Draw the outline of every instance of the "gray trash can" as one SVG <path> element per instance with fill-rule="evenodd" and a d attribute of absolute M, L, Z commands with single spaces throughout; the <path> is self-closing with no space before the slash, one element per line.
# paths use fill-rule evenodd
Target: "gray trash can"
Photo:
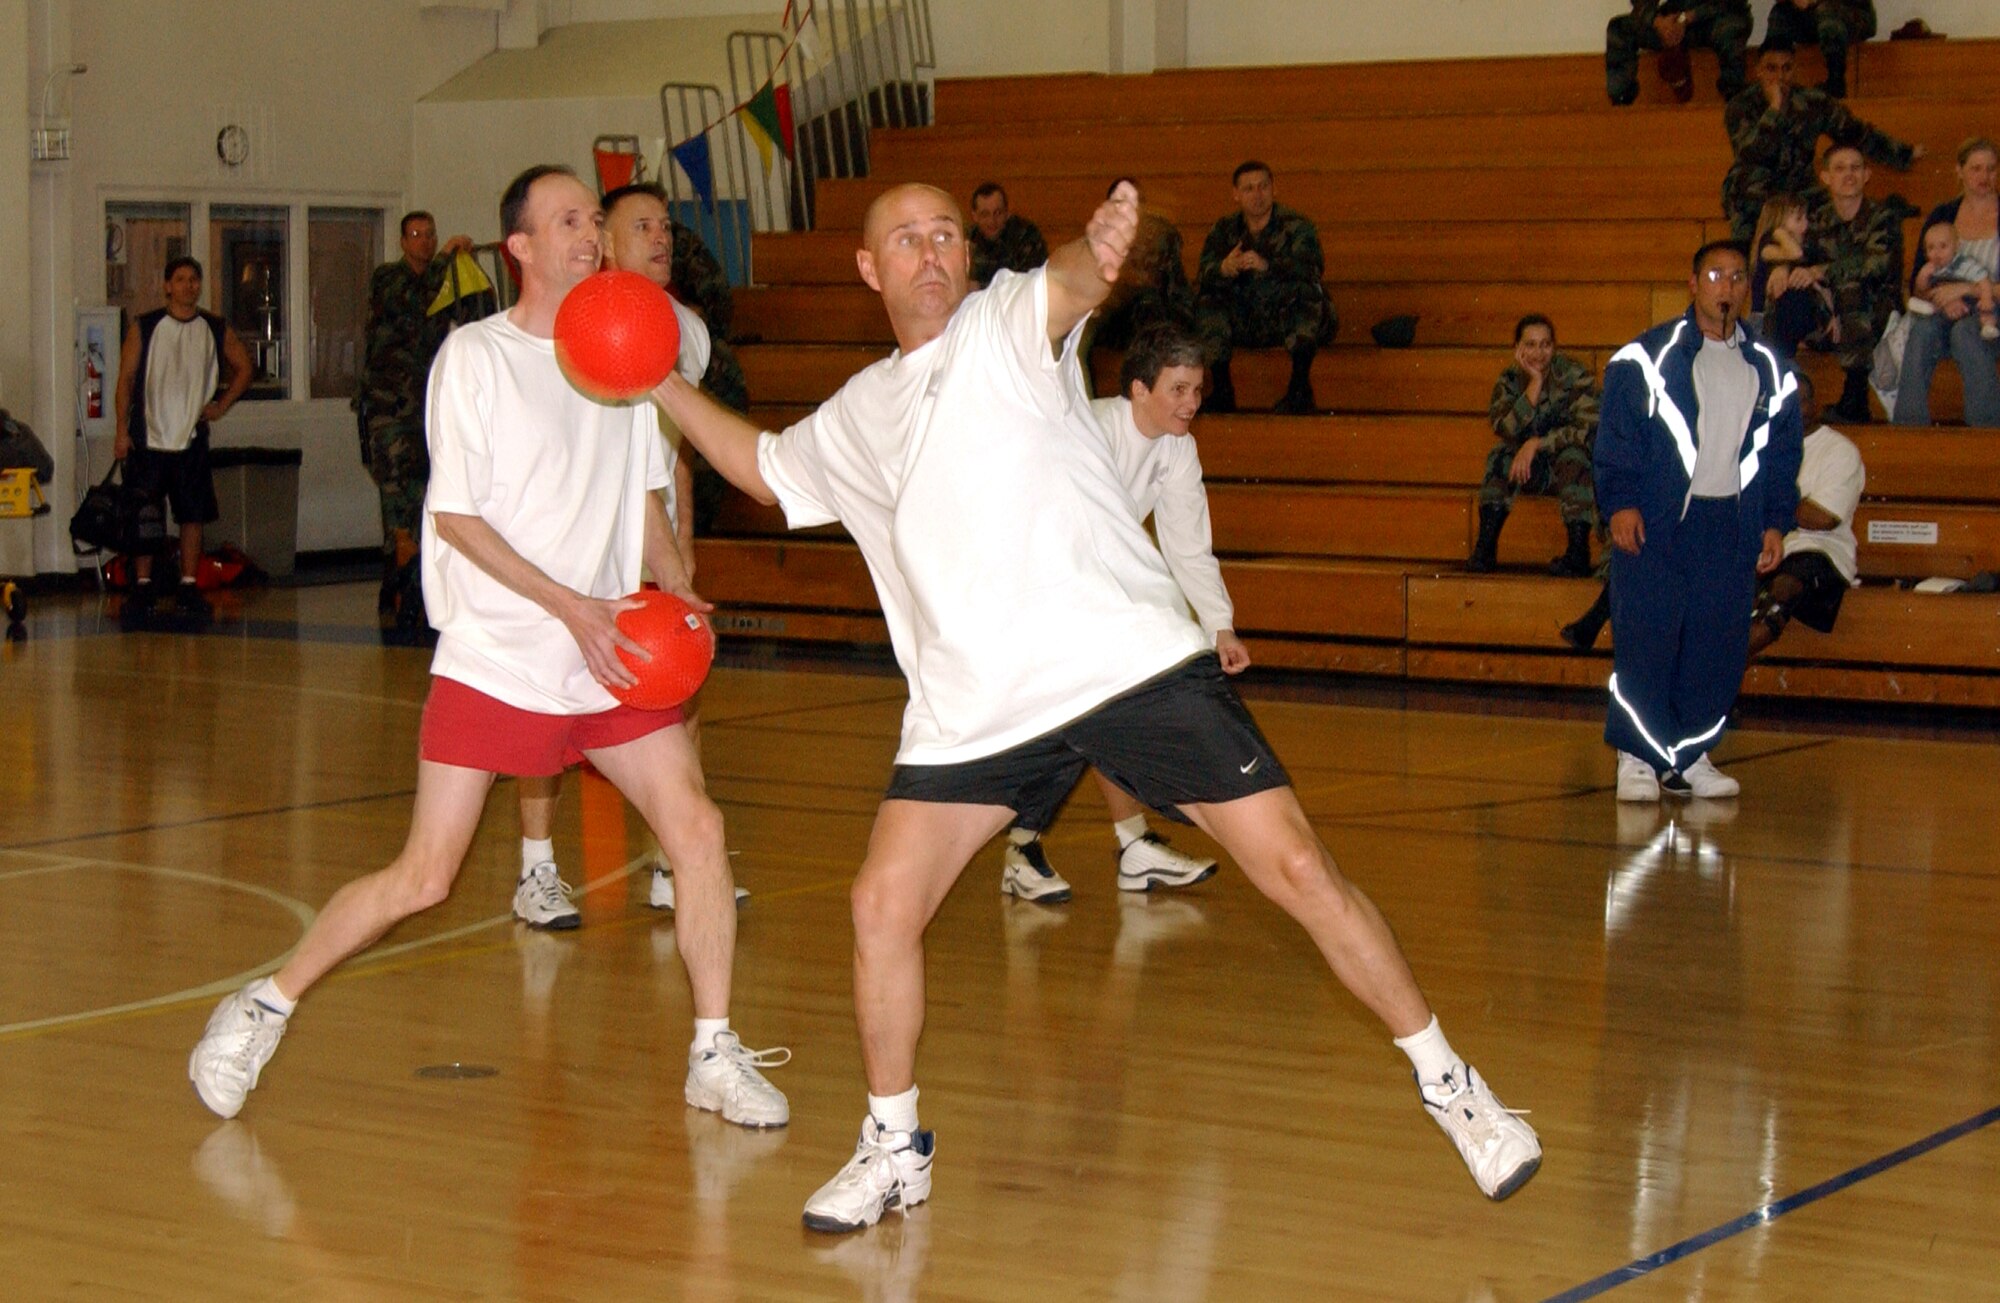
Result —
<path fill-rule="evenodd" d="M 210 457 L 220 516 L 205 532 L 205 547 L 234 544 L 269 576 L 287 576 L 294 572 L 297 534 L 299 479 L 302 456 L 301 450 L 252 447 L 212 448 Z"/>

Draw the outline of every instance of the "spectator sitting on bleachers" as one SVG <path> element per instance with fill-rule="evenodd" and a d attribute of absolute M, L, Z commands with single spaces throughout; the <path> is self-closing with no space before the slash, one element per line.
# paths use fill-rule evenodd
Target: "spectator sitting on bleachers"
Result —
<path fill-rule="evenodd" d="M 1921 243 L 1921 258 L 1915 273 L 1915 293 L 1908 299 L 1908 310 L 1914 314 L 1928 316 L 1938 312 L 1937 305 L 1928 297 L 1933 291 L 1948 286 L 1959 291 L 1961 301 L 1975 305 L 1979 314 L 1981 339 L 1990 341 L 2000 339 L 2000 321 L 1996 321 L 1995 293 L 1993 275 L 1960 238 L 1952 222 L 1939 220 L 1923 228 Z"/>
<path fill-rule="evenodd" d="M 1637 62 L 1641 49 L 1661 52 L 1661 74 L 1678 101 L 1686 103 L 1693 95 L 1687 53 L 1690 47 L 1715 48 L 1720 62 L 1719 90 L 1726 101 L 1745 86 L 1745 54 L 1753 25 L 1748 0 L 1631 0 L 1631 12 L 1611 19 L 1607 27 L 1606 50 L 1607 92 L 1612 105 L 1631 105 L 1638 95 Z"/>
<path fill-rule="evenodd" d="M 1903 171 L 1924 154 L 1922 147 L 1902 143 L 1853 116 L 1844 105 L 1819 89 L 1798 87 L 1793 83 L 1794 53 L 1791 43 L 1780 36 L 1768 36 L 1760 47 L 1755 84 L 1734 95 L 1725 106 L 1724 122 L 1735 158 L 1722 184 L 1722 207 L 1732 224 L 1734 239 L 1748 241 L 1764 202 L 1775 193 L 1805 193 L 1814 183 L 1813 164 L 1821 136 L 1856 147 L 1870 158 Z"/>
<path fill-rule="evenodd" d="M 1867 387 L 1875 348 L 1900 297 L 1902 222 L 1917 212 L 1899 193 L 1875 201 L 1864 194 L 1870 173 L 1860 147 L 1847 142 L 1827 147 L 1820 168 L 1821 187 L 1807 195 L 1811 228 L 1806 245 L 1816 261 L 1818 279 L 1832 294 L 1835 319 L 1828 338 L 1846 380 L 1833 410 L 1839 419 L 1851 425 L 1872 421 Z"/>
<path fill-rule="evenodd" d="M 1168 217 L 1142 207 L 1140 225 L 1130 252 L 1104 309 L 1095 317 L 1093 344 L 1123 349 L 1147 324 L 1170 317 L 1192 320 L 1195 307 L 1195 295 L 1186 276 L 1181 233 Z M 1106 193 L 1114 192 L 1119 183 L 1129 183 L 1138 192 L 1138 183 L 1130 178 L 1119 178 Z"/>
<path fill-rule="evenodd" d="M 1239 211 L 1217 221 L 1206 239 L 1199 262 L 1198 303 L 1202 332 L 1212 349 L 1212 391 L 1205 405 L 1211 412 L 1230 412 L 1237 408 L 1230 363 L 1234 348 L 1283 347 L 1291 358 L 1291 375 L 1287 390 L 1273 410 L 1300 415 L 1316 409 L 1310 373 L 1316 351 L 1333 340 L 1338 319 L 1324 286 L 1324 261 L 1315 225 L 1304 215 L 1275 203 L 1273 175 L 1268 165 L 1254 160 L 1241 163 L 1231 178 Z"/>
<path fill-rule="evenodd" d="M 971 258 L 970 278 L 974 287 L 984 287 L 999 269 L 1025 273 L 1047 262 L 1048 250 L 1044 237 L 1034 223 L 1010 212 L 1007 194 L 998 182 L 987 181 L 974 190 L 971 205 L 973 224 L 967 235 Z"/>
<path fill-rule="evenodd" d="M 1598 419 L 1598 385 L 1590 368 L 1557 353 L 1554 324 L 1544 315 L 1524 316 L 1515 327 L 1514 363 L 1504 370 L 1494 385 L 1488 413 L 1499 441 L 1490 454 L 1480 492 L 1478 538 L 1466 570 L 1480 574 L 1494 569 L 1499 536 L 1518 492 L 1557 497 L 1568 540 L 1567 550 L 1549 563 L 1550 574 L 1580 578 L 1591 573 L 1590 538 L 1596 514 L 1592 484 L 1592 447 Z"/>
<path fill-rule="evenodd" d="M 1948 352 L 1956 363 L 1963 384 L 1965 424 L 1976 427 L 2000 427 L 2000 343 L 1980 338 L 1979 321 L 1959 292 L 1948 286 L 1930 293 L 1937 314 L 1913 316 L 1904 354 L 1892 420 L 1899 425 L 1930 425 L 1930 391 L 1936 369 Z M 2000 150 L 1989 138 L 1977 137 L 1962 144 L 1957 157 L 1962 194 L 1935 209 L 1925 220 L 1926 227 L 1941 220 L 1953 224 L 1962 249 L 1974 255 L 1991 275 L 2000 275 L 2000 196 L 1996 196 L 1996 173 L 2000 171 Z"/>
<path fill-rule="evenodd" d="M 1828 76 L 1820 88 L 1832 97 L 1841 98 L 1847 94 L 1846 75 L 1848 47 L 1867 41 L 1876 34 L 1878 23 L 1874 0 L 1775 0 L 1766 30 L 1790 40 L 1795 46 L 1818 45 L 1823 53 Z"/>
<path fill-rule="evenodd" d="M 1782 194 L 1766 201 L 1751 242 L 1751 311 L 1764 334 L 1790 359 L 1801 343 L 1837 333 L 1832 296 L 1817 268 L 1809 267 L 1804 243 L 1810 226 L 1807 204 L 1796 195 Z"/>
<path fill-rule="evenodd" d="M 1801 417 L 1807 430 L 1798 478 L 1797 526 L 1783 538 L 1783 559 L 1775 570 L 1760 578 L 1750 635 L 1750 654 L 1754 657 L 1778 639 L 1793 617 L 1822 633 L 1831 633 L 1846 590 L 1854 584 L 1858 574 L 1857 543 L 1851 522 L 1865 487 L 1865 471 L 1858 449 L 1845 435 L 1819 422 L 1820 412 L 1809 377 L 1799 372 Z"/>

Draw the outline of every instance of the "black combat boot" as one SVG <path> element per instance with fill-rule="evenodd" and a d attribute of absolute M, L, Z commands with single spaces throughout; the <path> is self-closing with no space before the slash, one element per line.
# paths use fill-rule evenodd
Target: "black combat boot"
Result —
<path fill-rule="evenodd" d="M 1291 349 L 1291 375 L 1286 392 L 1273 409 L 1276 414 L 1312 415 L 1317 410 L 1309 372 L 1317 349 L 1309 344 Z"/>
<path fill-rule="evenodd" d="M 1203 405 L 1204 409 L 1211 413 L 1224 414 L 1236 412 L 1237 407 L 1229 359 L 1224 359 L 1214 363 L 1210 369 L 1211 386 L 1209 394 Z"/>
<path fill-rule="evenodd" d="M 1488 573 L 1495 568 L 1498 539 L 1508 515 L 1508 509 L 1505 505 L 1486 503 L 1479 507 L 1480 525 L 1478 539 L 1465 567 L 1469 573 Z"/>
<path fill-rule="evenodd" d="M 1845 371 L 1845 381 L 1840 399 L 1832 410 L 1835 416 L 1845 424 L 1854 425 L 1871 423 L 1873 419 L 1869 402 L 1869 367 L 1861 367 Z"/>
<path fill-rule="evenodd" d="M 1593 647 L 1610 613 L 1609 588 L 1608 583 L 1600 589 L 1598 597 L 1582 617 L 1560 630 L 1560 636 L 1574 651 L 1585 652 Z"/>
<path fill-rule="evenodd" d="M 1565 552 L 1551 561 L 1547 570 L 1552 576 L 1586 578 L 1592 571 L 1590 556 L 1590 524 L 1567 524 L 1567 548 Z"/>

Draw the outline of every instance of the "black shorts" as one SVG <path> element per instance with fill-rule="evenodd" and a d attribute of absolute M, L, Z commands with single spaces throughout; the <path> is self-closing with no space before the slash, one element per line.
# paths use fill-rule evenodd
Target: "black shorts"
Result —
<path fill-rule="evenodd" d="M 1188 822 L 1179 805 L 1223 803 L 1289 784 L 1289 777 L 1212 653 L 1194 658 L 1134 688 L 1056 730 L 995 755 L 958 763 L 895 766 L 886 795 L 889 799 L 1002 806 L 1015 810 L 1017 826 L 1038 831 L 1047 827 L 1087 767 L 1093 766 L 1140 802 L 1179 822 Z"/>
<path fill-rule="evenodd" d="M 186 449 L 178 452 L 156 452 L 135 443 L 125 460 L 122 482 L 130 488 L 167 501 L 176 525 L 203 524 L 219 519 L 219 510 L 212 477 L 207 435 L 198 433 Z"/>
<path fill-rule="evenodd" d="M 1824 634 L 1832 631 L 1849 584 L 1829 557 L 1818 551 L 1804 550 L 1786 556 L 1775 570 L 1761 582 L 1767 592 L 1771 581 L 1780 574 L 1790 576 L 1802 585 L 1803 593 L 1786 608 L 1791 617 Z"/>

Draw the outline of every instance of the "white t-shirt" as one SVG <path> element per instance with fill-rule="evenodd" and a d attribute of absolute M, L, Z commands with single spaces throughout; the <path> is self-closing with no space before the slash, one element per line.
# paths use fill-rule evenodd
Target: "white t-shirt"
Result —
<path fill-rule="evenodd" d="M 698 386 L 708 367 L 712 352 L 711 337 L 703 320 L 695 311 L 670 296 L 670 302 L 680 328 L 680 345 L 675 370 L 688 384 Z M 668 445 L 669 471 L 677 455 L 683 435 L 678 426 L 656 407 L 655 413 L 662 435 Z M 668 518 L 678 526 L 680 506 L 677 499 L 677 489 L 670 476 L 663 496 Z"/>
<path fill-rule="evenodd" d="M 670 485 L 671 457 L 650 400 L 626 406 L 595 403 L 571 387 L 556 364 L 552 340 L 527 335 L 502 313 L 451 331 L 438 354 L 429 378 L 427 420 L 431 468 L 425 511 L 480 516 L 519 554 L 557 582 L 593 598 L 619 598 L 639 588 L 644 538 L 644 494 Z M 610 710 L 618 703 L 591 677 L 577 644 L 559 620 L 504 585 L 440 538 L 434 525 L 424 530 L 421 573 L 429 617 L 441 634 L 431 670 L 516 707 L 544 713 L 574 715 Z"/>
<path fill-rule="evenodd" d="M 691 386 L 699 384 L 708 367 L 712 352 L 711 337 L 704 321 L 698 313 L 670 295 L 669 299 L 680 329 L 680 346 L 675 369 Z"/>
<path fill-rule="evenodd" d="M 1696 463 L 1691 476 L 1689 496 L 1707 498 L 1734 498 L 1740 495 L 1740 451 L 1759 392 L 1759 376 L 1740 350 L 1740 326 L 1731 343 L 1704 337 L 1691 370 L 1698 403 Z"/>
<path fill-rule="evenodd" d="M 1049 342 L 1046 272 L 999 272 L 988 290 L 969 294 L 938 339 L 865 368 L 811 416 L 759 444 L 759 468 L 794 529 L 841 521 L 869 563 L 909 692 L 898 763 L 941 765 L 986 757 L 1048 732 L 1208 648 L 1209 641 L 1189 619 L 1162 557 L 1139 523 L 1084 392 L 1076 352 L 1082 330 L 1072 331 L 1058 357 Z"/>
<path fill-rule="evenodd" d="M 1857 447 L 1840 432 L 1823 425 L 1805 437 L 1798 483 L 1800 500 L 1809 499 L 1841 520 L 1834 529 L 1823 531 L 1798 528 L 1784 536 L 1783 551 L 1786 556 L 1803 551 L 1819 551 L 1827 556 L 1851 586 L 1858 575 L 1857 541 L 1851 524 L 1865 487 L 1865 470 Z"/>
<path fill-rule="evenodd" d="M 157 452 L 180 452 L 190 447 L 202 410 L 213 397 L 219 381 L 219 361 L 216 355 L 214 334 L 207 320 L 200 315 L 183 322 L 169 313 L 162 316 L 152 332 L 146 355 L 144 447 Z"/>
<path fill-rule="evenodd" d="M 1204 630 L 1210 635 L 1233 628 L 1233 608 L 1212 549 L 1212 530 L 1196 443 L 1192 435 L 1165 435 L 1150 439 L 1137 428 L 1128 398 L 1114 397 L 1093 401 L 1092 410 L 1108 440 L 1115 465 L 1132 499 L 1139 521 L 1152 516 L 1159 546 L 1166 563 Z"/>

